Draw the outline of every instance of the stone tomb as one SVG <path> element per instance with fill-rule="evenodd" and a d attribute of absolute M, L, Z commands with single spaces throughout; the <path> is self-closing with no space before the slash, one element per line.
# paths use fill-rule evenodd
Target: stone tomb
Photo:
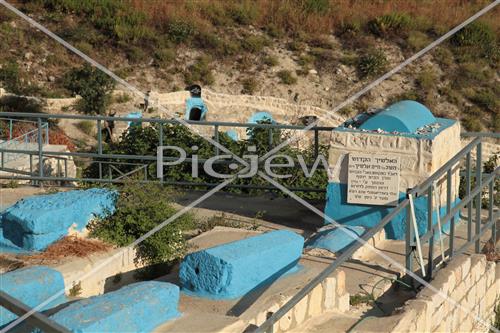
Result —
<path fill-rule="evenodd" d="M 460 126 L 458 121 L 434 117 L 424 105 L 413 101 L 401 101 L 374 115 L 363 114 L 332 131 L 329 154 L 330 171 L 325 214 L 341 224 L 368 227 L 372 227 L 379 223 L 385 215 L 389 213 L 393 206 L 406 197 L 407 190 L 416 186 L 425 180 L 461 150 L 460 137 Z M 386 226 L 386 236 L 391 239 L 404 239 L 406 227 L 406 213 L 402 212 Z M 424 233 L 427 228 L 427 197 L 420 197 L 415 200 L 416 214 L 419 233 Z M 446 215 L 446 177 L 438 182 L 439 200 L 439 208 L 441 216 Z M 452 206 L 458 202 L 459 170 L 457 166 L 453 171 L 451 191 Z M 433 199 L 434 215 L 435 224 L 438 205 Z M 373 178 L 372 175 L 381 171 L 385 170 L 382 176 Z M 356 175 L 356 167 L 364 169 Z M 361 191 L 363 195 L 356 195 Z"/>

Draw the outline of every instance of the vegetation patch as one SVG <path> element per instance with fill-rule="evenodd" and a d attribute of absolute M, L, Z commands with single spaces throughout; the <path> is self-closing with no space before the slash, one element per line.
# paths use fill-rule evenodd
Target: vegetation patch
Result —
<path fill-rule="evenodd" d="M 277 74 L 278 78 L 279 78 L 281 83 L 288 85 L 292 85 L 297 83 L 297 77 L 294 76 L 291 71 L 287 70 L 280 70 Z"/>
<path fill-rule="evenodd" d="M 147 184 L 129 183 L 120 188 L 120 194 L 116 204 L 116 210 L 114 214 L 106 219 L 93 221 L 89 227 L 92 236 L 119 246 L 126 246 L 172 217 L 178 211 L 172 206 L 173 193 L 163 186 L 156 184 Z M 183 231 L 192 228 L 194 224 L 193 216 L 189 214 L 184 214 L 160 229 L 142 242 L 137 247 L 137 262 L 149 265 L 172 261 L 183 257 L 187 249 L 187 244 L 183 235 Z"/>

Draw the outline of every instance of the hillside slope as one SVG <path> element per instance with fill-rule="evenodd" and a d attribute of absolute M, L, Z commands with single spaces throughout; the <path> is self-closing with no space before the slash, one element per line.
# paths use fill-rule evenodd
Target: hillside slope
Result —
<path fill-rule="evenodd" d="M 378 2 L 327 0 L 188 1 L 88 0 L 25 0 L 14 2 L 16 6 L 72 44 L 144 91 L 151 90 L 167 92 L 182 89 L 187 83 L 198 82 L 216 92 L 235 94 L 242 93 L 286 98 L 290 101 L 331 109 L 390 68 L 395 66 L 486 5 L 488 1 L 464 2 L 445 0 L 437 1 L 392 1 Z M 499 23 L 496 19 L 500 11 L 496 8 L 445 43 L 381 84 L 350 106 L 340 111 L 345 116 L 380 107 L 399 99 L 415 99 L 429 106 L 436 115 L 460 119 L 467 130 L 500 131 Z M 64 87 L 64 76 L 71 68 L 81 66 L 84 62 L 0 6 L 0 84 L 9 91 L 30 95 L 62 97 L 71 95 Z"/>

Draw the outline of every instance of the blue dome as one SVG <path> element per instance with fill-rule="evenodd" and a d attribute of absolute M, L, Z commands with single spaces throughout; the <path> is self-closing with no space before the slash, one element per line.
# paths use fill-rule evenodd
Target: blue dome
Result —
<path fill-rule="evenodd" d="M 437 121 L 428 108 L 417 102 L 409 100 L 405 100 L 393 104 L 365 121 L 358 129 L 361 129 L 373 131 L 379 129 L 389 132 L 415 133 L 418 128 L 434 123 Z"/>
<path fill-rule="evenodd" d="M 275 122 L 272 116 L 269 112 L 264 111 L 260 111 L 255 113 L 249 118 L 248 123 L 256 124 L 257 123 L 260 121 L 271 121 L 271 123 L 275 123 Z"/>

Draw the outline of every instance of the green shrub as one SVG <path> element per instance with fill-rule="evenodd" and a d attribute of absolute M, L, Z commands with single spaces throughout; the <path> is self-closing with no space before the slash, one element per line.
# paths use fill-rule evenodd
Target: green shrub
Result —
<path fill-rule="evenodd" d="M 151 184 L 129 183 L 119 189 L 120 193 L 116 203 L 116 212 L 108 218 L 92 222 L 89 227 L 91 236 L 119 246 L 126 246 L 131 243 L 174 215 L 177 211 L 173 206 L 173 193 L 161 185 Z M 189 214 L 184 214 L 157 231 L 138 245 L 136 261 L 143 264 L 152 265 L 175 260 L 183 257 L 187 249 L 187 245 L 182 232 L 195 226 L 193 216 Z"/>
<path fill-rule="evenodd" d="M 251 24 L 256 20 L 259 15 L 259 7 L 254 4 L 253 1 L 246 1 L 236 2 L 229 8 L 229 13 L 233 21 L 241 25 L 247 25 Z"/>
<path fill-rule="evenodd" d="M 37 113 L 41 113 L 43 107 L 40 101 L 36 99 L 32 98 L 28 98 L 20 96 L 7 95 L 0 98 L 0 109 L 4 112 L 16 112 Z"/>
<path fill-rule="evenodd" d="M 476 117 L 467 115 L 466 117 L 462 119 L 462 123 L 466 130 L 472 132 L 478 132 L 482 131 L 482 126 L 480 120 Z"/>
<path fill-rule="evenodd" d="M 115 84 L 113 80 L 101 71 L 86 64 L 80 68 L 70 70 L 64 77 L 64 86 L 73 93 L 82 96 L 81 104 L 79 106 L 84 113 L 91 114 L 105 114 L 106 109 L 110 101 L 110 93 L 114 88 Z"/>
<path fill-rule="evenodd" d="M 279 62 L 278 58 L 272 55 L 269 55 L 263 58 L 263 63 L 268 66 L 271 67 L 277 66 L 279 63 Z"/>
<path fill-rule="evenodd" d="M 303 8 L 306 13 L 312 13 L 316 14 L 325 15 L 329 12 L 330 8 L 330 4 L 329 0 L 306 0 L 304 1 L 303 2 Z"/>
<path fill-rule="evenodd" d="M 433 55 L 436 60 L 440 65 L 444 67 L 448 67 L 452 65 L 454 61 L 453 53 L 447 47 L 439 46 L 434 51 Z"/>
<path fill-rule="evenodd" d="M 125 48 L 126 55 L 128 60 L 134 63 L 144 62 L 148 57 L 148 55 L 143 48 L 132 45 L 130 45 Z"/>
<path fill-rule="evenodd" d="M 94 122 L 86 120 L 85 120 L 78 122 L 76 125 L 81 131 L 88 135 L 92 135 L 94 131 Z"/>
<path fill-rule="evenodd" d="M 190 22 L 179 19 L 172 19 L 167 25 L 167 31 L 169 39 L 173 42 L 177 44 L 188 41 L 190 39 L 195 35 L 196 31 L 196 27 Z"/>
<path fill-rule="evenodd" d="M 0 82 L 4 85 L 5 89 L 13 93 L 18 94 L 22 91 L 22 85 L 20 81 L 20 76 L 18 64 L 12 61 L 13 62 L 8 62 L 3 64 L 2 68 L 0 68 Z"/>
<path fill-rule="evenodd" d="M 280 70 L 277 74 L 278 78 L 279 78 L 281 83 L 289 85 L 296 84 L 297 82 L 297 78 L 288 70 Z"/>
<path fill-rule="evenodd" d="M 376 35 L 381 37 L 389 35 L 400 35 L 406 32 L 410 26 L 411 22 L 411 18 L 407 14 L 399 13 L 392 13 L 390 14 L 382 15 L 368 22 L 368 28 L 370 32 Z"/>
<path fill-rule="evenodd" d="M 354 35 L 359 33 L 362 29 L 361 23 L 356 20 L 352 20 L 354 21 L 342 21 L 336 28 L 336 32 L 338 36 L 349 35 Z"/>
<path fill-rule="evenodd" d="M 428 68 L 430 69 L 425 69 L 418 74 L 417 77 L 416 82 L 419 88 L 427 92 L 434 89 L 436 85 L 438 78 L 432 69 Z"/>
<path fill-rule="evenodd" d="M 243 87 L 241 92 L 244 94 L 248 94 L 252 95 L 257 89 L 258 88 L 258 84 L 254 77 L 250 77 L 243 80 L 242 85 Z"/>
<path fill-rule="evenodd" d="M 280 27 L 272 23 L 269 23 L 265 28 L 266 33 L 271 37 L 274 38 L 278 38 L 283 37 L 284 33 L 285 33 L 283 29 L 283 28 Z"/>
<path fill-rule="evenodd" d="M 495 132 L 500 132 L 500 113 L 499 115 L 498 113 L 493 115 L 493 125 L 492 127 Z"/>
<path fill-rule="evenodd" d="M 294 40 L 287 44 L 288 49 L 291 51 L 300 52 L 305 50 L 306 46 L 303 42 Z"/>
<path fill-rule="evenodd" d="M 380 50 L 370 50 L 359 57 L 357 64 L 358 71 L 361 77 L 373 76 L 382 73 L 386 68 L 388 63 L 385 54 Z"/>
<path fill-rule="evenodd" d="M 494 64 L 499 58 L 499 54 L 500 50 L 497 44 L 495 32 L 493 30 L 489 25 L 481 22 L 473 22 L 456 33 L 450 40 L 451 44 L 455 47 L 455 52 L 459 61 L 474 61 L 475 58 L 480 57 L 484 57 L 491 60 Z"/>
<path fill-rule="evenodd" d="M 210 59 L 207 57 L 200 57 L 194 64 L 188 67 L 187 71 L 184 72 L 184 78 L 186 84 L 192 84 L 198 82 L 200 82 L 206 85 L 210 85 L 214 83 L 214 78 L 212 73 L 210 69 Z"/>
<path fill-rule="evenodd" d="M 159 48 L 161 49 L 157 49 L 154 53 L 154 57 L 156 61 L 157 61 L 159 65 L 167 65 L 171 63 L 175 60 L 176 56 L 175 50 L 168 48 Z"/>
<path fill-rule="evenodd" d="M 473 94 L 469 99 L 477 105 L 489 111 L 500 113 L 499 109 L 498 111 L 499 106 L 498 97 L 492 90 L 485 88 L 486 89 L 481 89 Z"/>
<path fill-rule="evenodd" d="M 487 24 L 475 21 L 471 23 L 462 29 L 452 36 L 450 40 L 453 45 L 458 46 L 469 46 L 480 47 L 484 48 L 489 46 L 494 43 L 496 38 L 493 29 Z"/>
<path fill-rule="evenodd" d="M 115 95 L 113 99 L 113 102 L 120 104 L 126 103 L 132 100 L 132 98 L 129 94 L 125 93 L 122 93 Z"/>
<path fill-rule="evenodd" d="M 258 35 L 250 35 L 243 39 L 241 43 L 242 48 L 247 51 L 253 53 L 257 53 L 261 51 L 264 47 L 269 45 L 270 41 L 266 37 Z"/>
<path fill-rule="evenodd" d="M 408 36 L 407 41 L 407 42 L 411 49 L 416 50 L 420 50 L 429 45 L 431 41 L 429 37 L 425 33 L 418 31 L 411 31 Z"/>

